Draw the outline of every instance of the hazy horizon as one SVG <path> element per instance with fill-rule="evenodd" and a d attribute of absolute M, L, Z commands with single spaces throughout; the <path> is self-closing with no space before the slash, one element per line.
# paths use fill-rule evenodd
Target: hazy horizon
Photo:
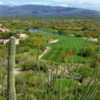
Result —
<path fill-rule="evenodd" d="M 99 10 L 100 12 L 100 6 L 99 8 L 100 2 L 100 1 L 97 0 L 93 1 L 95 0 L 11 0 L 13 1 L 5 0 L 0 0 L 0 5 L 6 5 L 10 6 L 19 5 L 25 5 L 29 4 L 38 5 L 45 5 L 54 6 L 69 7 L 83 8 L 88 9 L 95 10 Z"/>

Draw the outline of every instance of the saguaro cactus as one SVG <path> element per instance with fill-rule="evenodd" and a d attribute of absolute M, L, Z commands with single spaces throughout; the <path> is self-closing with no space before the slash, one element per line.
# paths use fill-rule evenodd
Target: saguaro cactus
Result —
<path fill-rule="evenodd" d="M 16 50 L 15 39 L 14 37 L 11 37 L 9 42 L 8 45 L 8 67 L 7 72 L 8 70 L 7 84 L 7 100 L 16 100 L 16 96 L 15 83 L 15 77 L 14 73 L 15 61 L 15 54 Z"/>

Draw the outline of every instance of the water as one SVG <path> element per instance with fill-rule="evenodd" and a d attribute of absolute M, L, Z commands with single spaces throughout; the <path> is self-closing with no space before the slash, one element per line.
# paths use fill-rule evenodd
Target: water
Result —
<path fill-rule="evenodd" d="M 29 28 L 28 31 L 32 33 L 39 33 L 37 32 L 47 34 L 53 34 L 50 32 L 48 32 L 41 29 Z"/>

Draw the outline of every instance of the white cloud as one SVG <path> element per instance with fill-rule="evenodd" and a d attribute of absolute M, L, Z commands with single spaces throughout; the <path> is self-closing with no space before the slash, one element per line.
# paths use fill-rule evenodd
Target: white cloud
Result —
<path fill-rule="evenodd" d="M 3 5 L 4 3 L 0 1 L 0 5 Z"/>
<path fill-rule="evenodd" d="M 42 1 L 43 0 L 39 1 L 27 2 L 22 3 L 16 2 L 12 3 L 13 5 L 20 5 L 24 4 L 22 5 L 28 4 L 41 5 L 45 5 L 58 6 L 68 7 L 67 2 L 65 3 L 66 0 L 61 1 L 61 0 L 56 1 L 58 0 L 52 0 L 44 1 L 46 0 Z M 10 3 L 10 4 L 11 4 L 11 3 Z"/>
<path fill-rule="evenodd" d="M 69 6 L 74 7 L 79 7 L 89 9 L 100 10 L 100 5 L 99 7 L 100 3 L 100 0 L 68 0 Z M 77 2 L 76 3 L 76 1 L 77 1 Z"/>
<path fill-rule="evenodd" d="M 10 5 L 8 6 L 16 5 L 16 2 L 12 1 L 6 2 L 1 2 L 0 0 L 0 5 Z"/>
<path fill-rule="evenodd" d="M 52 0 L 52 1 L 57 3 L 58 4 L 64 6 L 62 5 L 72 7 L 77 7 L 78 8 L 79 7 L 89 9 L 100 10 L 100 0 Z"/>
<path fill-rule="evenodd" d="M 27 2 L 23 3 L 23 5 L 28 4 L 40 5 L 44 4 L 42 5 L 49 5 L 49 3 L 45 2 L 41 2 L 43 1 L 39 2 L 41 1 L 37 2 Z M 20 5 L 19 3 L 18 5 Z"/>

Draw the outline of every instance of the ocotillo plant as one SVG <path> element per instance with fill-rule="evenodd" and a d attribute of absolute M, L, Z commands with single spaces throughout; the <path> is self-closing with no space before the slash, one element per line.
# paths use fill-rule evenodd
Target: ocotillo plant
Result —
<path fill-rule="evenodd" d="M 15 83 L 14 69 L 15 65 L 15 52 L 16 50 L 15 39 L 16 41 L 15 37 L 11 37 L 9 42 L 8 45 L 8 65 L 7 72 L 8 70 L 7 84 L 7 100 L 16 100 L 16 96 Z"/>

